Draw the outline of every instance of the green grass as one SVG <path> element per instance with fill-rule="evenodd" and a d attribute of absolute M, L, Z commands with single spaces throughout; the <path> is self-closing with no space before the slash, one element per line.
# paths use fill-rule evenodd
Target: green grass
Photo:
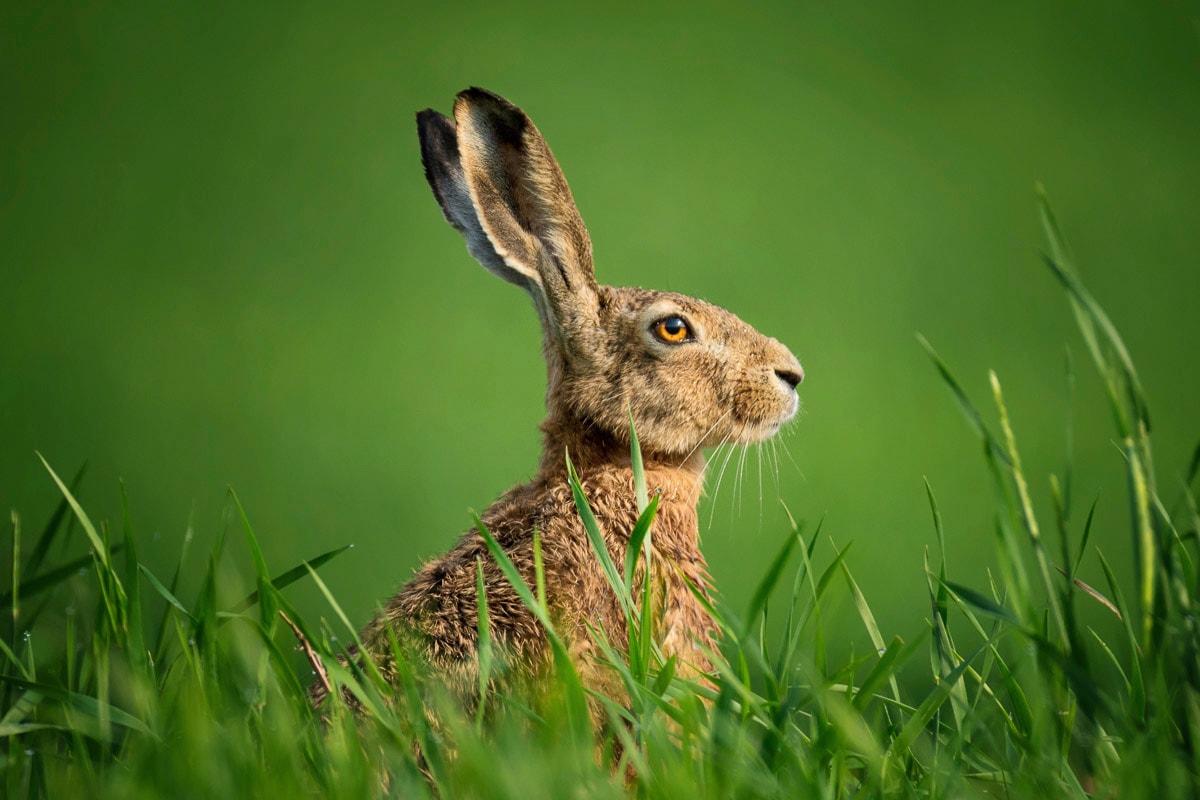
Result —
<path fill-rule="evenodd" d="M 1087 545 L 1097 506 L 1081 514 L 1071 499 L 1071 475 L 1047 476 L 1055 503 L 1049 522 L 1036 514 L 1016 439 L 1021 411 L 1007 409 L 999 377 L 990 375 L 994 429 L 928 342 L 922 342 L 978 438 L 992 484 L 998 572 L 984 588 L 953 581 L 934 488 L 926 486 L 938 549 L 926 560 L 928 632 L 911 642 L 884 634 L 852 572 L 853 557 L 816 526 L 797 523 L 780 533 L 777 549 L 746 609 L 712 608 L 724 638 L 712 684 L 682 681 L 652 641 L 654 598 L 634 567 L 649 552 L 656 502 L 637 481 L 642 514 L 626 564 L 612 562 L 572 470 L 576 502 L 605 574 L 620 596 L 625 619 L 620 642 L 594 630 L 625 697 L 590 699 L 551 625 L 541 579 L 527 587 L 479 522 L 492 555 L 545 627 L 555 655 L 554 681 L 534 696 L 496 696 L 487 678 L 497 666 L 483 612 L 480 623 L 481 705 L 461 710 L 401 657 L 399 687 L 388 686 L 372 667 L 343 666 L 335 658 L 357 633 L 317 571 L 344 547 L 277 574 L 266 564 L 243 506 L 230 494 L 230 529 L 249 545 L 254 593 L 235 589 L 223 534 L 203 560 L 185 550 L 168 580 L 141 564 L 127 514 L 116 525 L 94 523 L 74 498 L 82 473 L 67 483 L 46 465 L 64 500 L 34 536 L 11 514 L 12 573 L 0 604 L 10 610 L 0 649 L 0 782 L 5 797 L 293 797 L 297 796 L 664 797 L 1183 797 L 1200 792 L 1200 635 L 1197 631 L 1197 454 L 1170 496 L 1160 494 L 1152 456 L 1148 404 L 1122 339 L 1083 285 L 1044 198 L 1048 265 L 1065 290 L 1109 401 L 1128 492 L 1129 531 L 1137 558 L 1133 587 L 1119 586 L 1104 555 Z M 838 662 L 828 652 L 849 634 L 825 621 L 838 593 L 856 609 L 873 649 Z M 291 605 L 284 589 L 297 580 L 315 580 L 330 605 L 325 619 L 304 619 Z M 307 701 L 314 658 L 332 685 L 356 697 L 362 713 L 352 713 L 336 691 L 323 719 Z M 591 729 L 588 700 L 602 702 L 613 724 L 598 740 Z M 1096 559 L 1109 580 L 1099 588 L 1078 581 L 1080 563 Z M 1107 636 L 1080 609 L 1086 605 L 1118 620 Z M 195 597 L 179 597 L 182 574 L 203 571 Z M 88 555 L 55 563 L 50 553 L 69 553 L 81 530 Z"/>

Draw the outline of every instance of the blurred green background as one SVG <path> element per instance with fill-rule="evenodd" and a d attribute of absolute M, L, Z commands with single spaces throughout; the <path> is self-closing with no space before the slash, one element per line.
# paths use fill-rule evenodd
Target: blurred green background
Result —
<path fill-rule="evenodd" d="M 1130 559 L 1120 457 L 1112 445 L 1108 411 L 1060 290 L 1043 264 L 1034 183 L 1045 183 L 1090 286 L 1126 336 L 1150 398 L 1164 488 L 1182 470 L 1200 433 L 1195 349 L 1200 341 L 1200 39 L 1194 2 L 975 2 L 932 10 L 924 3 L 464 3 L 0 3 L 0 509 L 16 508 L 34 532 L 57 500 L 34 449 L 66 476 L 88 461 L 82 500 L 95 516 L 119 521 L 118 477 L 124 479 L 145 562 L 169 572 L 191 518 L 200 555 L 221 527 L 226 483 L 236 488 L 276 570 L 345 542 L 357 545 L 323 572 L 356 623 L 470 522 L 468 516 L 535 469 L 545 386 L 535 316 L 525 296 L 476 267 L 432 200 L 420 168 L 413 113 L 429 105 L 448 112 L 456 90 L 480 84 L 526 108 L 557 152 L 594 239 L 600 281 L 681 291 L 720 303 L 793 348 L 807 369 L 802 419 L 789 430 L 778 476 L 750 453 L 740 492 L 729 475 L 703 511 L 705 548 L 719 588 L 740 609 L 786 531 L 779 498 L 842 545 L 887 634 L 915 635 L 927 613 L 921 559 L 934 536 L 921 478 L 927 476 L 942 503 L 954 577 L 984 587 L 993 549 L 989 489 L 979 447 L 913 335 L 923 332 L 982 404 L 991 366 L 1002 378 L 1040 508 L 1048 510 L 1047 471 L 1061 471 L 1066 454 L 1064 348 L 1071 343 L 1079 372 L 1075 431 L 1076 503 L 1100 499 L 1095 539 L 1127 573 Z M 310 586 L 289 590 L 310 613 L 325 608 Z M 1082 577 L 1101 581 L 1091 559 Z"/>

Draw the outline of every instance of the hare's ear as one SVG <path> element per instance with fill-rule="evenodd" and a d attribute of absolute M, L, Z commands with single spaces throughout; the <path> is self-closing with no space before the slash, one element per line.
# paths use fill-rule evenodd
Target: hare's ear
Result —
<path fill-rule="evenodd" d="M 586 350 L 587 341 L 599 322 L 599 297 L 593 269 L 591 242 L 563 175 L 546 142 L 525 113 L 501 97 L 475 87 L 459 94 L 454 107 L 459 158 L 478 222 L 500 259 L 513 272 L 526 277 L 548 331 L 568 351 Z"/>
<path fill-rule="evenodd" d="M 417 118 L 422 158 L 427 180 L 448 222 L 464 236 L 469 253 L 490 272 L 533 293 L 540 293 L 540 283 L 536 271 L 523 267 L 519 264 L 509 265 L 492 244 L 480 223 L 466 180 L 459 154 L 455 122 L 431 108 L 418 113 Z"/>

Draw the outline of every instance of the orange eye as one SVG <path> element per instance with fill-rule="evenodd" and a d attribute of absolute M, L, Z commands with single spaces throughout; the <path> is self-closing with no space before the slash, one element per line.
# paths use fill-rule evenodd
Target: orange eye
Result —
<path fill-rule="evenodd" d="M 678 316 L 670 316 L 655 323 L 652 329 L 655 336 L 666 343 L 677 344 L 685 342 L 692 338 L 692 332 L 685 320 Z"/>

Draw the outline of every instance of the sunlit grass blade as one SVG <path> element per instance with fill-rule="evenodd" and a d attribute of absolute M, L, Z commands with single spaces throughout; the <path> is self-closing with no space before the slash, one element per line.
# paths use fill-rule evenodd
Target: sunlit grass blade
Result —
<path fill-rule="evenodd" d="M 536 600 L 539 607 L 543 609 L 547 609 L 547 599 L 544 560 L 542 551 L 540 531 L 535 527 L 532 532 L 532 543 L 536 590 Z M 477 515 L 472 512 L 473 517 Z"/>
<path fill-rule="evenodd" d="M 644 547 L 657 511 L 659 496 L 655 495 L 643 509 L 630 535 L 626 553 L 624 572 L 624 585 L 632 588 L 634 574 L 639 557 L 645 557 L 644 567 L 649 575 L 650 564 L 648 555 L 650 548 Z"/>
<path fill-rule="evenodd" d="M 1046 595 L 1063 647 L 1069 651 L 1070 643 L 1059 591 L 1053 582 L 1041 538 L 1040 529 L 1017 447 L 1014 433 L 998 377 L 994 371 L 989 371 L 989 378 L 1004 437 L 1005 452 L 1009 458 L 1010 472 L 1016 488 L 1020 516 L 1030 541 Z"/>
<path fill-rule="evenodd" d="M 1020 513 L 1017 507 L 1017 502 L 1011 495 L 1010 482 L 1006 480 L 1004 468 L 991 450 L 985 450 L 984 457 L 991 481 L 995 510 L 995 531 L 998 545 L 997 552 L 999 568 L 1018 614 L 1026 625 L 1032 626 L 1038 612 L 1025 565 L 1022 547 L 1027 538 L 1018 536 Z"/>
<path fill-rule="evenodd" d="M 849 543 L 843 548 L 839 549 L 835 547 L 835 557 L 822 573 L 816 583 L 816 587 L 814 597 L 814 601 L 819 601 L 826 591 L 830 583 L 837 575 L 853 543 Z"/>
<path fill-rule="evenodd" d="M 918 333 L 916 338 L 933 362 L 943 381 L 951 391 L 970 426 L 981 438 L 991 452 L 1007 466 L 1008 464 L 1007 456 L 997 439 L 993 436 L 984 423 L 981 416 L 955 376 L 925 337 Z"/>
<path fill-rule="evenodd" d="M 90 518 L 76 499 L 72 492 L 39 452 L 38 457 L 56 484 L 82 526 L 88 538 L 95 556 L 105 568 L 109 568 L 109 556 L 108 549 Z"/>
<path fill-rule="evenodd" d="M 844 560 L 841 565 L 843 574 L 853 597 L 857 611 L 868 633 L 876 652 L 882 656 L 886 655 L 888 646 L 866 599 L 858 584 L 854 579 Z M 901 696 L 898 682 L 893 674 L 888 677 L 894 700 L 899 701 Z"/>
<path fill-rule="evenodd" d="M 1130 492 L 1133 502 L 1133 517 L 1135 552 L 1137 558 L 1138 580 L 1138 597 L 1142 624 L 1141 631 L 1143 648 L 1150 648 L 1155 635 L 1155 607 L 1159 570 L 1159 546 L 1150 511 L 1150 497 L 1152 493 L 1148 475 L 1138 449 L 1128 442 L 1124 448 L 1127 461 Z"/>
<path fill-rule="evenodd" d="M 270 580 L 270 586 L 276 590 L 281 590 L 309 574 L 309 569 L 318 570 L 332 559 L 353 548 L 354 544 L 348 544 L 325 552 L 311 559 L 305 561 Z M 231 607 L 229 611 L 236 614 L 246 611 L 259 601 L 259 591 L 255 590 Z"/>
<path fill-rule="evenodd" d="M 64 496 L 60 501 L 44 527 L 31 552 L 28 561 L 25 566 L 24 571 L 31 579 L 37 575 L 46 556 L 53 542 L 63 528 L 63 520 L 70 508 L 69 500 Z M 69 485 L 71 495 L 77 494 L 87 467 L 86 461 L 76 472 Z"/>
<path fill-rule="evenodd" d="M 631 406 L 628 410 L 630 428 L 631 454 L 631 468 L 634 480 L 636 502 L 639 514 L 645 511 L 648 504 L 648 494 L 642 454 L 639 441 L 636 433 Z"/>
<path fill-rule="evenodd" d="M 233 489 L 229 488 L 228 493 L 237 510 L 252 558 L 260 610 L 260 617 L 265 630 L 272 631 L 277 621 L 276 615 L 277 610 L 273 594 L 267 590 L 271 583 L 270 573 L 256 535 L 241 503 Z"/>
<path fill-rule="evenodd" d="M 493 660 L 493 654 L 489 613 L 482 561 L 476 557 L 476 587 L 478 656 L 478 679 L 479 695 L 476 722 L 477 731 L 481 732 L 488 699 L 488 690 Z"/>
<path fill-rule="evenodd" d="M 1044 190 L 1040 186 L 1038 191 L 1044 229 L 1051 244 L 1051 255 L 1045 259 L 1055 275 L 1067 290 L 1084 334 L 1102 375 L 1111 375 L 1107 356 L 1101 349 L 1098 331 L 1117 359 L 1123 378 L 1127 383 L 1128 395 L 1137 419 L 1145 424 L 1146 431 L 1150 431 L 1149 416 L 1142 388 L 1132 359 L 1122 338 L 1108 316 L 1079 279 L 1072 264 L 1069 252 Z"/>
<path fill-rule="evenodd" d="M 821 517 L 818 521 L 806 548 L 802 546 L 799 551 L 801 562 L 793 581 L 792 598 L 787 621 L 787 628 L 790 632 L 785 650 L 788 659 L 779 663 L 791 663 L 799 647 L 801 636 L 807 628 L 810 621 L 815 619 L 813 650 L 811 658 L 817 663 L 823 663 L 824 659 L 820 612 L 820 593 L 817 584 L 812 560 L 818 538 L 822 531 L 825 517 Z M 808 586 L 810 596 L 803 611 L 798 614 L 793 613 L 800 599 L 804 585 Z M 788 513 L 793 535 L 802 540 L 802 530 Z"/>
<path fill-rule="evenodd" d="M 583 490 L 580 479 L 568 454 L 567 463 L 568 479 L 576 507 L 589 541 L 607 581 L 612 588 L 621 608 L 627 625 L 632 625 L 633 618 L 629 588 L 623 580 L 613 560 L 601 530 Z"/>
<path fill-rule="evenodd" d="M 340 604 L 327 586 L 314 569 L 311 566 L 307 568 L 309 575 L 344 628 L 355 645 L 360 650 L 365 650 L 357 627 L 352 623 Z M 367 663 L 371 663 L 368 658 Z"/>
<path fill-rule="evenodd" d="M 984 650 L 986 643 L 977 648 L 940 681 L 922 702 L 889 745 L 886 756 L 890 760 L 898 758 L 909 751 L 914 741 L 926 727 L 942 704 L 950 697 L 951 693 L 975 658 Z"/>

